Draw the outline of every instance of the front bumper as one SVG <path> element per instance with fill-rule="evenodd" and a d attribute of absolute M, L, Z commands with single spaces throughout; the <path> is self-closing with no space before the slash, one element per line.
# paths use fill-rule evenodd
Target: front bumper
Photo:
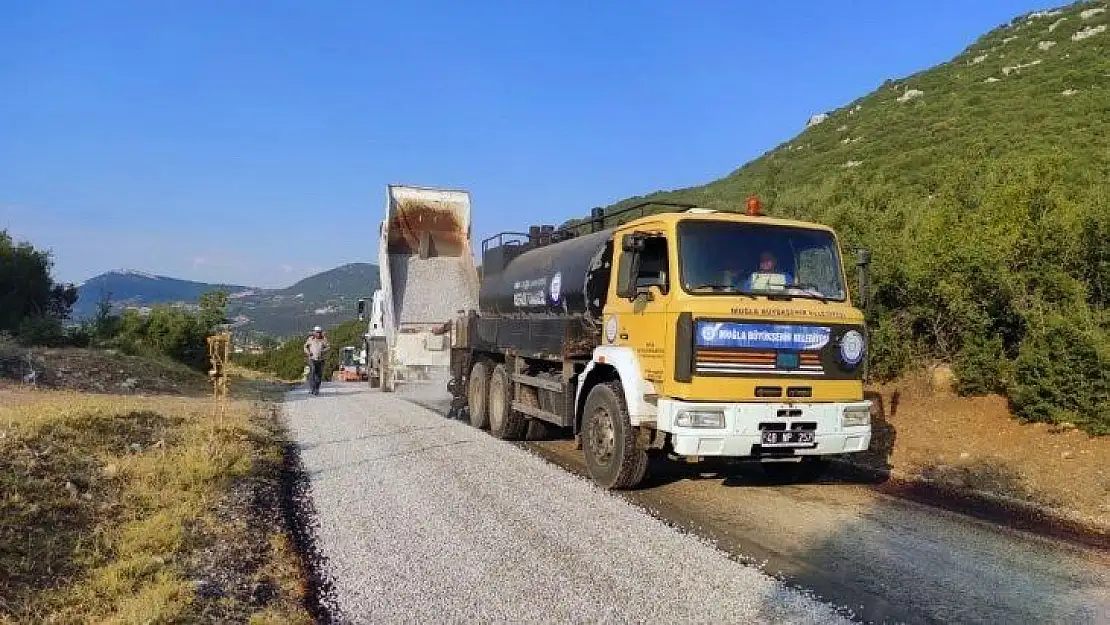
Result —
<path fill-rule="evenodd" d="M 671 434 L 672 447 L 677 455 L 687 456 L 758 457 L 813 456 L 865 452 L 870 445 L 871 425 L 843 426 L 840 418 L 846 407 L 870 407 L 870 401 L 797 404 L 764 403 L 690 402 L 678 400 L 659 399 L 655 427 Z M 812 429 L 814 433 L 814 443 L 803 447 L 763 447 L 762 442 L 762 429 L 776 427 Z M 723 428 L 706 428 L 684 427 L 675 424 L 677 415 L 684 410 L 719 410 L 724 413 L 725 423 Z"/>

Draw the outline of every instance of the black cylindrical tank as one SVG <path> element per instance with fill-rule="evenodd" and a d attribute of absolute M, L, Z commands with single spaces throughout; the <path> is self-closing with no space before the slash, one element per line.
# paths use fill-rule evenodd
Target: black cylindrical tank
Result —
<path fill-rule="evenodd" d="M 479 297 L 479 309 L 482 314 L 511 315 L 575 315 L 599 323 L 609 283 L 612 261 L 612 229 L 607 229 L 529 250 L 510 260 L 499 273 L 488 273 L 484 267 Z"/>

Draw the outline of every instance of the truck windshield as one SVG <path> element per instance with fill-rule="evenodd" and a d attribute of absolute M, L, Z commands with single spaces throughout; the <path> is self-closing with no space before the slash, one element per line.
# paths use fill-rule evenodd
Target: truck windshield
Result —
<path fill-rule="evenodd" d="M 845 299 L 844 283 L 836 243 L 828 231 L 749 223 L 725 223 L 709 220 L 688 220 L 679 224 L 679 253 L 681 277 L 684 290 L 693 294 L 731 292 L 758 295 L 782 295 L 841 301 Z"/>

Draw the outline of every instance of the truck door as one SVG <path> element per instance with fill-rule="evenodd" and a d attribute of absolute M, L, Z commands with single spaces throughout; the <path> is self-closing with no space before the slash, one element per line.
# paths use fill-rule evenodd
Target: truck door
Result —
<path fill-rule="evenodd" d="M 639 360 L 644 378 L 658 385 L 663 383 L 666 364 L 665 351 L 667 326 L 665 313 L 672 298 L 673 280 L 671 276 L 668 241 L 662 229 L 648 231 L 642 226 L 635 231 L 618 233 L 616 249 L 616 276 L 605 312 L 616 317 L 617 335 L 611 344 L 628 346 L 634 350 Z"/>

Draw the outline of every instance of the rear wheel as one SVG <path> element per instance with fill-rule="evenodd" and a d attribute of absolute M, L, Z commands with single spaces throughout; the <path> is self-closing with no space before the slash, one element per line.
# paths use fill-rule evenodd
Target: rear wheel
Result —
<path fill-rule="evenodd" d="M 526 425 L 526 420 L 523 415 L 511 409 L 512 399 L 512 383 L 505 364 L 498 364 L 494 369 L 490 379 L 489 388 L 489 422 L 491 434 L 503 440 L 518 440 L 522 438 Z"/>
<path fill-rule="evenodd" d="M 479 360 L 472 368 L 469 377 L 467 389 L 467 403 L 469 415 L 469 420 L 472 426 L 481 429 L 489 427 L 489 393 L 490 367 L 488 362 Z"/>
<path fill-rule="evenodd" d="M 432 254 L 432 241 L 430 232 L 423 232 L 420 237 L 418 248 L 418 254 L 420 259 L 426 259 Z"/>
<path fill-rule="evenodd" d="M 394 380 L 393 373 L 388 361 L 387 357 L 383 356 L 381 363 L 380 375 L 381 379 L 381 390 L 384 392 L 392 392 L 394 389 Z"/>
<path fill-rule="evenodd" d="M 591 389 L 585 403 L 582 428 L 582 445 L 588 472 L 595 483 L 606 489 L 624 489 L 636 487 L 647 473 L 648 456 L 645 450 L 637 449 L 635 431 L 631 425 L 621 386 L 618 380 L 599 384 Z"/>

